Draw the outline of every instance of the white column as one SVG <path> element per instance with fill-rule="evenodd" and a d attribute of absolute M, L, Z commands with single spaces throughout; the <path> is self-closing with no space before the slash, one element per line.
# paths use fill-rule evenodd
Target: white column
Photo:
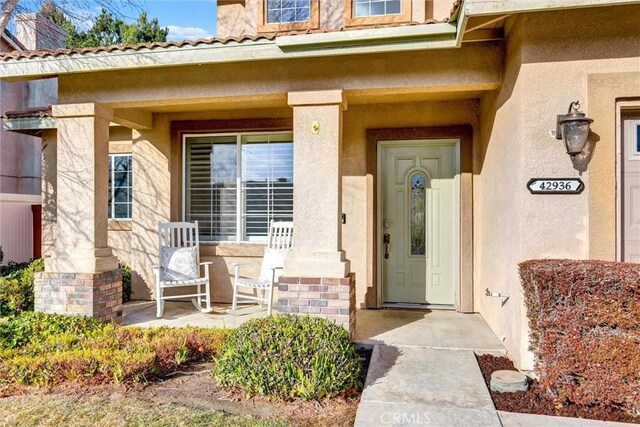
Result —
<path fill-rule="evenodd" d="M 286 262 L 284 275 L 291 277 L 312 277 L 343 278 L 349 273 L 349 263 L 345 258 L 341 243 L 341 194 L 342 190 L 341 170 L 342 114 L 346 106 L 342 90 L 307 92 L 292 92 L 288 94 L 288 104 L 293 107 L 294 125 L 294 230 L 293 249 Z"/>
<path fill-rule="evenodd" d="M 96 273 L 115 269 L 119 266 L 107 241 L 108 161 L 109 126 L 112 115 L 111 109 L 98 104 L 53 105 L 53 116 L 58 120 L 57 151 L 57 229 L 56 247 L 45 263 L 46 271 L 62 273 Z"/>

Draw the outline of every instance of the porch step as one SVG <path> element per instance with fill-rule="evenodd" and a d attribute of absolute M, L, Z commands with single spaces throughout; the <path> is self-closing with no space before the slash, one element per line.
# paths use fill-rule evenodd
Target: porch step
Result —
<path fill-rule="evenodd" d="M 375 345 L 355 423 L 355 427 L 392 426 L 416 426 L 420 425 L 445 426 L 502 426 L 475 358 L 473 351 Z"/>

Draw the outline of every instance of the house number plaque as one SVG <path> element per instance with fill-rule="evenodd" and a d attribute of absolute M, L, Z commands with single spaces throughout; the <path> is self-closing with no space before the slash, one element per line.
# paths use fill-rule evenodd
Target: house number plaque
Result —
<path fill-rule="evenodd" d="M 584 184 L 581 179 L 577 178 L 533 178 L 527 183 L 527 187 L 532 194 L 580 194 L 584 189 Z"/>

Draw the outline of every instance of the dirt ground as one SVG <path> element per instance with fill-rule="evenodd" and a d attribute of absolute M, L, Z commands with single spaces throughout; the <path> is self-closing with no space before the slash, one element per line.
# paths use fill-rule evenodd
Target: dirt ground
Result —
<path fill-rule="evenodd" d="M 571 404 L 558 404 L 547 397 L 536 380 L 533 380 L 527 392 L 501 393 L 490 391 L 496 408 L 503 411 L 568 417 L 632 423 L 640 423 L 640 417 L 634 417 L 616 408 L 601 405 L 595 406 L 587 406 Z M 512 361 L 505 357 L 497 357 L 489 355 L 483 355 L 477 357 L 483 375 L 488 388 L 490 383 L 491 375 L 495 370 L 516 370 Z"/>

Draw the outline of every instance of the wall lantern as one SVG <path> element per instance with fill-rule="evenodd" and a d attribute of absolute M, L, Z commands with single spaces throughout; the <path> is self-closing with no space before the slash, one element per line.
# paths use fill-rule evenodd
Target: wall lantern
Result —
<path fill-rule="evenodd" d="M 563 139 L 566 147 L 566 152 L 570 155 L 572 159 L 583 151 L 585 145 L 589 134 L 590 126 L 594 119 L 586 117 L 584 113 L 580 112 L 580 104 L 578 100 L 570 104 L 567 115 L 557 115 L 556 136 L 557 139 Z"/>

